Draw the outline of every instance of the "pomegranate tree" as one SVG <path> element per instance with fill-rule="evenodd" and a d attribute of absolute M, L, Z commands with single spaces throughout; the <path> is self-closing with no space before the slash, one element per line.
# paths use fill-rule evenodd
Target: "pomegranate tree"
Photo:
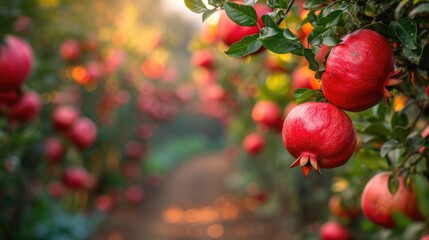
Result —
<path fill-rule="evenodd" d="M 399 212 L 414 220 L 421 220 L 422 218 L 418 209 L 415 194 L 413 188 L 409 188 L 405 187 L 404 178 L 402 175 L 397 178 L 391 174 L 393 172 L 381 172 L 371 178 L 364 188 L 361 199 L 362 211 L 367 218 L 373 222 L 386 228 L 394 228 L 395 224 L 393 217 L 394 212 Z M 392 194 L 389 189 L 389 177 L 399 181 L 399 186 L 396 193 Z"/>
<path fill-rule="evenodd" d="M 343 41 L 332 49 L 325 63 L 325 70 L 322 75 L 322 89 L 325 96 L 329 102 L 343 109 L 356 112 L 365 110 L 375 105 L 384 97 L 388 98 L 392 96 L 386 87 L 400 83 L 400 81 L 395 79 L 391 79 L 393 72 L 393 54 L 389 42 L 381 35 L 373 30 L 365 29 L 361 29 L 349 34 L 343 38 Z"/>
<path fill-rule="evenodd" d="M 332 104 L 324 103 L 307 102 L 297 106 L 289 112 L 284 122 L 282 133 L 283 141 L 284 145 L 291 155 L 296 158 L 291 167 L 301 166 L 303 171 L 304 176 L 308 176 L 313 167 L 320 174 L 320 168 L 332 168 L 340 166 L 347 162 L 352 155 L 354 151 L 356 143 L 356 133 L 349 117 L 340 109 Z"/>

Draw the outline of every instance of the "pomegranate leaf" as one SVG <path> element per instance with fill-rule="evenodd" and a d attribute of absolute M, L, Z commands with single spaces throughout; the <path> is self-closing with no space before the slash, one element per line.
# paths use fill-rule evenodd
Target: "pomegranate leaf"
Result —
<path fill-rule="evenodd" d="M 414 50 L 418 48 L 417 41 L 417 29 L 416 24 L 413 19 L 407 18 L 402 18 L 397 21 L 391 22 L 389 25 L 389 35 L 391 38 L 395 38 L 399 39 L 399 41 L 403 43 L 405 47 L 409 49 Z"/>
<path fill-rule="evenodd" d="M 202 15 L 202 21 L 204 22 L 206 20 L 213 14 L 218 10 L 216 9 L 213 9 L 205 11 Z"/>
<path fill-rule="evenodd" d="M 225 53 L 229 56 L 234 57 L 242 57 L 255 52 L 260 49 L 262 45 L 261 41 L 258 40 L 259 34 L 255 34 L 253 35 L 247 36 L 245 37 L 241 40 L 240 41 L 233 44 L 231 46 Z"/>
<path fill-rule="evenodd" d="M 409 12 L 408 16 L 413 17 L 416 15 L 423 13 L 428 13 L 429 11 L 429 3 L 423 3 L 421 4 L 416 7 L 411 11 Z"/>
<path fill-rule="evenodd" d="M 384 143 L 380 150 L 380 156 L 382 157 L 386 157 L 389 152 L 397 148 L 399 145 L 400 144 L 398 140 L 394 139 L 392 139 Z"/>
<path fill-rule="evenodd" d="M 403 48 L 403 53 L 406 58 L 410 61 L 415 64 L 419 64 L 422 56 L 423 51 L 421 47 L 419 46 L 418 45 L 417 49 L 413 50 L 408 48 Z"/>
<path fill-rule="evenodd" d="M 398 229 L 404 229 L 408 226 L 410 226 L 413 222 L 412 220 L 403 213 L 394 211 L 392 214 L 394 222 L 395 222 L 395 228 Z"/>
<path fill-rule="evenodd" d="M 332 26 L 339 25 L 342 19 L 344 11 L 342 10 L 335 10 L 330 13 L 325 17 L 323 17 L 318 19 L 317 24 L 319 26 L 331 27 Z"/>
<path fill-rule="evenodd" d="M 429 201 L 429 184 L 428 179 L 426 179 L 423 175 L 417 174 L 414 177 L 415 189 L 417 200 L 418 205 L 422 215 L 426 218 L 424 219 L 429 219 L 429 205 L 427 204 Z"/>
<path fill-rule="evenodd" d="M 304 8 L 311 10 L 315 10 L 320 9 L 325 7 L 325 5 L 331 3 L 327 0 L 307 0 L 306 2 L 305 0 Z"/>
<path fill-rule="evenodd" d="M 299 104 L 305 102 L 309 99 L 317 94 L 321 93 L 320 92 L 319 90 L 314 90 L 303 88 L 302 88 L 294 91 L 294 97 L 296 98 L 296 102 Z"/>
<path fill-rule="evenodd" d="M 260 39 L 265 47 L 272 52 L 280 54 L 291 53 L 298 55 L 302 55 L 302 51 L 300 51 L 304 48 L 302 44 L 298 39 L 296 40 L 289 40 L 291 39 L 285 37 L 285 34 L 282 32 L 276 34 L 272 34 L 276 31 L 275 30 L 273 31 L 263 30 L 259 39 Z M 288 36 L 289 37 L 287 33 L 286 36 Z"/>
<path fill-rule="evenodd" d="M 225 11 L 227 15 L 230 19 L 236 23 L 241 26 L 257 26 L 258 24 L 257 18 L 257 14 L 254 8 L 250 6 L 242 5 L 230 2 L 226 2 L 224 6 Z"/>
<path fill-rule="evenodd" d="M 286 8 L 289 1 L 285 0 L 268 0 L 267 3 L 269 7 L 273 9 L 276 8 Z"/>
<path fill-rule="evenodd" d="M 399 188 L 399 180 L 396 175 L 392 174 L 394 175 L 389 176 L 388 186 L 389 190 L 392 195 L 395 195 Z"/>
<path fill-rule="evenodd" d="M 219 7 L 223 5 L 225 1 L 226 0 L 208 0 L 208 3 L 213 6 L 215 7 Z"/>
<path fill-rule="evenodd" d="M 319 67 L 319 65 L 317 61 L 315 59 L 315 55 L 311 49 L 309 49 L 305 48 L 304 50 L 303 48 L 303 54 L 305 58 L 309 63 L 309 68 L 314 71 L 318 71 Z"/>
<path fill-rule="evenodd" d="M 202 13 L 208 10 L 206 6 L 205 5 L 202 0 L 185 0 L 185 4 L 187 8 L 196 13 Z"/>

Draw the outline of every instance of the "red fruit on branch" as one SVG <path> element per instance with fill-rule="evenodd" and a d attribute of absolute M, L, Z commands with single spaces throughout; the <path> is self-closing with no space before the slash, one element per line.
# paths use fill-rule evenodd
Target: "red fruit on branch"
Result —
<path fill-rule="evenodd" d="M 70 106 L 59 106 L 53 111 L 52 116 L 52 121 L 55 129 L 59 130 L 60 131 L 66 131 L 70 129 L 78 118 L 79 114 L 76 109 Z"/>
<path fill-rule="evenodd" d="M 32 50 L 30 46 L 27 42 L 16 36 L 9 35 L 5 37 L 5 45 L 0 44 L 0 90 L 15 90 L 21 87 L 22 83 L 26 80 L 30 73 L 33 65 L 33 54 Z"/>
<path fill-rule="evenodd" d="M 79 58 L 81 53 L 81 50 L 79 42 L 73 39 L 66 39 L 60 46 L 59 53 L 62 58 L 67 61 L 71 61 L 75 60 Z"/>
<path fill-rule="evenodd" d="M 140 186 L 136 185 L 132 185 L 134 186 L 130 186 L 126 191 L 126 197 L 128 201 L 132 203 L 136 203 L 140 202 L 144 195 L 144 191 L 143 190 Z"/>
<path fill-rule="evenodd" d="M 222 12 L 218 24 L 218 33 L 220 38 L 225 44 L 229 46 L 236 42 L 240 41 L 244 37 L 250 35 L 256 34 L 260 31 L 258 26 L 241 26 L 232 21 L 226 14 L 226 12 Z M 266 14 L 272 11 L 268 6 L 258 3 L 253 6 L 254 7 L 258 17 L 258 25 L 262 28 L 264 25 L 261 18 L 264 14 Z M 243 1 L 237 2 L 239 5 Z"/>
<path fill-rule="evenodd" d="M 88 174 L 87 170 L 82 167 L 70 167 L 66 169 L 65 168 L 62 179 L 65 186 L 71 189 L 75 190 L 85 188 L 85 183 L 88 176 Z"/>
<path fill-rule="evenodd" d="M 292 89 L 295 90 L 301 88 L 316 89 L 320 89 L 321 84 L 319 80 L 315 78 L 315 74 L 316 74 L 314 71 L 310 70 L 308 66 L 303 66 L 298 68 L 293 72 L 292 77 Z"/>
<path fill-rule="evenodd" d="M 357 112 L 365 110 L 377 104 L 383 97 L 388 98 L 393 96 L 385 87 L 396 85 L 402 81 L 390 78 L 397 73 L 393 73 L 393 54 L 389 42 L 381 35 L 374 31 L 367 29 L 361 29 L 350 34 L 344 37 L 343 41 L 332 49 L 325 65 L 326 69 L 322 75 L 322 86 L 323 92 L 329 102 L 345 110 Z"/>
<path fill-rule="evenodd" d="M 111 196 L 103 194 L 98 196 L 94 199 L 94 204 L 96 208 L 97 209 L 104 212 L 110 211 L 113 208 L 114 202 Z"/>
<path fill-rule="evenodd" d="M 61 140 L 57 138 L 53 137 L 52 137 L 45 139 L 43 146 L 44 148 L 44 154 L 47 160 L 52 163 L 57 163 L 61 161 L 65 153 L 65 148 Z"/>
<path fill-rule="evenodd" d="M 338 223 L 334 221 L 329 221 L 322 225 L 320 229 L 320 236 L 321 240 L 347 240 L 352 239 L 352 237 L 348 229 Z"/>
<path fill-rule="evenodd" d="M 256 123 L 260 124 L 265 127 L 281 131 L 283 121 L 280 108 L 278 107 L 276 103 L 271 101 L 265 100 L 256 103 L 252 110 L 251 114 L 252 118 Z"/>
<path fill-rule="evenodd" d="M 400 176 L 395 180 L 399 180 L 399 187 L 396 193 L 392 194 L 389 190 L 389 179 L 393 174 L 390 172 L 381 172 L 371 178 L 364 188 L 361 199 L 361 207 L 364 214 L 369 220 L 385 228 L 394 228 L 395 226 L 393 215 L 394 212 L 399 212 L 414 220 L 422 220 L 422 217 L 418 209 L 415 194 L 413 188 L 406 188 L 404 182 L 405 177 Z"/>
<path fill-rule="evenodd" d="M 16 121 L 21 122 L 27 122 L 31 121 L 36 118 L 40 111 L 42 106 L 42 102 L 39 95 L 35 92 L 31 91 L 30 92 L 26 92 L 19 100 L 19 101 L 12 106 L 9 113 L 8 114 L 9 121 L 14 122 Z"/>
<path fill-rule="evenodd" d="M 75 122 L 69 133 L 69 136 L 71 140 L 75 145 L 77 147 L 80 149 L 84 149 L 88 148 L 95 142 L 97 135 L 97 127 L 92 120 L 89 119 L 85 117 L 81 117 Z"/>
<path fill-rule="evenodd" d="M 429 234 L 424 234 L 426 235 L 421 236 L 420 240 L 429 240 Z"/>
<path fill-rule="evenodd" d="M 352 155 L 354 151 L 356 143 L 356 133 L 349 117 L 340 109 L 332 104 L 324 103 L 307 102 L 296 106 L 287 116 L 284 122 L 282 134 L 284 145 L 290 154 L 297 159 L 290 167 L 302 166 L 304 176 L 308 176 L 313 167 L 320 175 L 320 168 L 334 168 L 342 165 L 347 162 Z"/>
<path fill-rule="evenodd" d="M 259 153 L 263 150 L 265 143 L 265 139 L 260 135 L 256 133 L 250 133 L 244 138 L 243 143 L 243 147 L 247 153 L 251 155 L 255 155 Z"/>

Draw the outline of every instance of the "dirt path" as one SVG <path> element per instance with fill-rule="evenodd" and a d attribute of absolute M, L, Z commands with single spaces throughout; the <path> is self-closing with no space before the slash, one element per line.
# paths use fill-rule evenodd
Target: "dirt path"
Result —
<path fill-rule="evenodd" d="M 129 240 L 204 240 L 209 239 L 232 240 L 260 240 L 291 239 L 280 235 L 275 219 L 258 217 L 252 211 L 257 203 L 242 200 L 235 197 L 229 192 L 226 186 L 226 179 L 233 169 L 233 162 L 222 154 L 217 153 L 197 158 L 186 162 L 167 176 L 158 188 L 148 190 L 144 201 L 137 207 L 122 207 L 113 211 L 97 236 L 94 240 Z"/>

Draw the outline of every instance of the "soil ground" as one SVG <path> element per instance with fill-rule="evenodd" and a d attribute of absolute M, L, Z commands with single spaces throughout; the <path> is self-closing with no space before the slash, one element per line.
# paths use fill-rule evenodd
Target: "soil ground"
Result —
<path fill-rule="evenodd" d="M 93 239 L 98 240 L 204 240 L 208 239 L 231 240 L 286 240 L 291 238 L 280 231 L 278 221 L 275 217 L 264 217 L 254 213 L 259 203 L 255 200 L 243 200 L 233 195 L 227 187 L 226 180 L 233 170 L 234 162 L 223 153 L 216 153 L 199 157 L 185 162 L 180 166 L 176 168 L 162 180 L 161 184 L 155 188 L 150 188 L 146 191 L 144 200 L 138 206 L 124 206 L 114 209 L 109 215 L 99 231 Z"/>

